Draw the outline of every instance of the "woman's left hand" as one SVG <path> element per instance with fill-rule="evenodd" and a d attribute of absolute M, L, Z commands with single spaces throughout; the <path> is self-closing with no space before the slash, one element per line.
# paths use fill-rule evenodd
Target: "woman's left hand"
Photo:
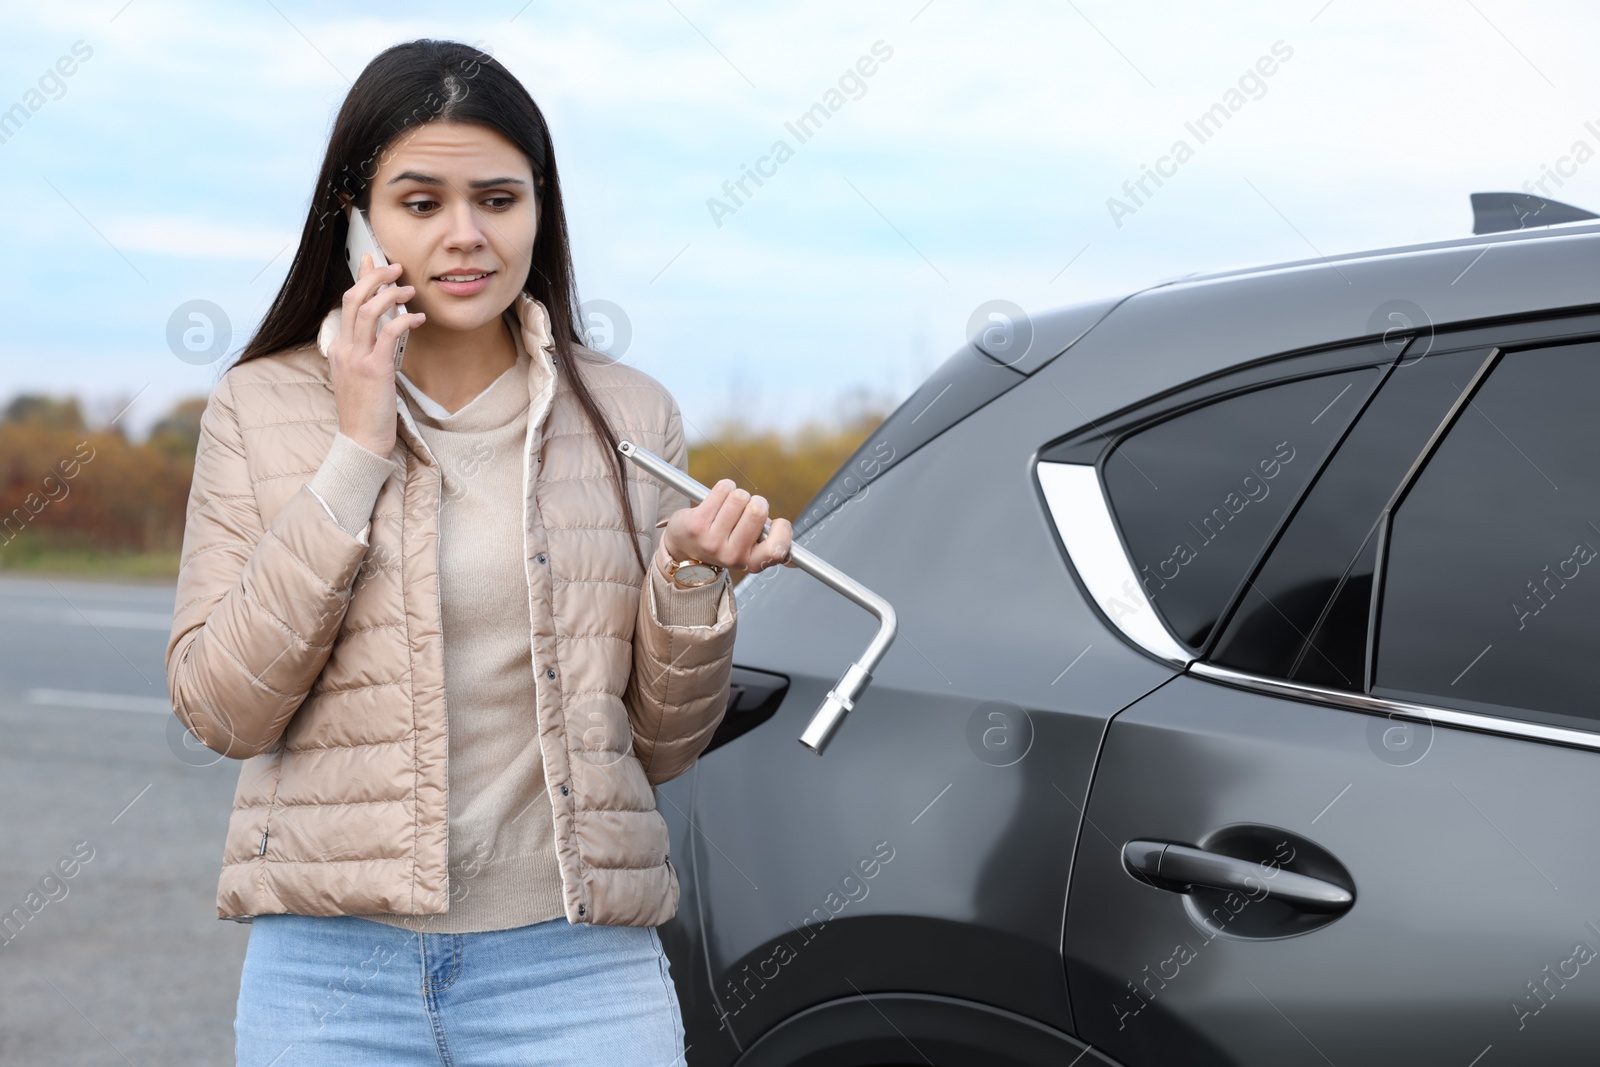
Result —
<path fill-rule="evenodd" d="M 689 558 L 757 573 L 774 564 L 795 565 L 789 558 L 793 533 L 790 519 L 772 519 L 770 530 L 764 540 L 758 540 L 768 519 L 768 503 L 764 497 L 739 489 L 731 479 L 724 478 L 714 484 L 705 498 L 694 506 L 677 510 L 669 517 L 659 543 L 658 558 L 662 568 L 671 559 L 680 560 Z"/>

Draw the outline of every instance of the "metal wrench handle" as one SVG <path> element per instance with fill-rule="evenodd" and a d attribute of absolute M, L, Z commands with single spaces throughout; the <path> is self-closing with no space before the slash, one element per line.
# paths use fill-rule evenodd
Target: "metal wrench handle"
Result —
<path fill-rule="evenodd" d="M 838 683 L 829 691 L 798 740 L 820 756 L 831 737 L 871 679 L 871 674 L 892 644 L 897 630 L 897 617 L 890 603 L 800 545 L 791 545 L 790 562 L 873 614 L 880 622 L 879 628 L 861 656 L 847 668 Z M 658 480 L 676 489 L 696 503 L 703 501 L 710 489 L 648 450 L 625 440 L 618 443 L 618 450 Z M 764 539 L 770 531 L 770 519 L 760 539 Z"/>

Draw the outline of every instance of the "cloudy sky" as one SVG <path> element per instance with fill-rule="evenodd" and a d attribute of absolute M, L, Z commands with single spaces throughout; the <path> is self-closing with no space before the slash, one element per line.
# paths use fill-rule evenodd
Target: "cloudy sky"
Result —
<path fill-rule="evenodd" d="M 1520 189 L 1558 166 L 1566 175 L 1545 185 L 1551 197 L 1600 211 L 1600 71 L 1589 49 L 1600 36 L 1600 11 L 1591 4 L 1518 0 L 1303 0 L 1191 2 L 884 0 L 787 4 L 628 0 L 582 5 L 520 0 L 461 5 L 115 0 L 51 5 L 4 2 L 0 45 L 0 153 L 1 399 L 20 389 L 78 393 L 102 420 L 120 411 L 136 434 L 178 397 L 205 393 L 245 342 L 283 279 L 336 108 L 361 68 L 388 44 L 430 35 L 480 44 L 524 80 L 553 127 L 583 298 L 619 305 L 634 334 L 624 358 L 658 377 L 678 397 L 692 432 L 733 411 L 782 428 L 831 413 L 855 389 L 896 403 L 961 342 L 974 308 L 1000 298 L 1034 312 L 1199 271 L 1469 234 L 1469 192 Z M 166 335 L 175 310 L 196 299 L 221 307 L 233 332 L 227 356 L 209 365 L 176 357 Z M 730 213 L 708 204 L 782 138 L 794 153 Z M 802 144 L 786 126 L 815 103 L 839 104 L 823 128 Z M 1229 118 L 1199 138 L 1190 127 L 1220 102 Z M 876 46 L 876 72 L 830 90 Z"/>

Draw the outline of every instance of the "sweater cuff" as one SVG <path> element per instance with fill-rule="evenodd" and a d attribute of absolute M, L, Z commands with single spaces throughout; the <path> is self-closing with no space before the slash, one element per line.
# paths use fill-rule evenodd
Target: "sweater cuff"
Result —
<path fill-rule="evenodd" d="M 657 621 L 665 626 L 710 626 L 716 624 L 720 599 L 729 578 L 726 568 L 716 581 L 691 589 L 679 589 L 661 573 L 660 569 L 653 560 L 650 567 L 652 584 L 655 588 L 654 604 Z"/>
<path fill-rule="evenodd" d="M 342 529 L 359 538 L 368 525 L 381 487 L 388 477 L 402 469 L 398 462 L 373 452 L 338 431 L 327 455 L 308 486 Z"/>

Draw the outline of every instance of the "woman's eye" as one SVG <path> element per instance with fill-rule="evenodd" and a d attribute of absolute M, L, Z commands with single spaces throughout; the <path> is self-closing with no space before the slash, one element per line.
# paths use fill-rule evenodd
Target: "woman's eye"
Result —
<path fill-rule="evenodd" d="M 421 201 L 406 202 L 402 205 L 409 209 L 420 207 L 426 205 L 432 205 L 436 206 L 437 202 L 429 200 Z"/>
<path fill-rule="evenodd" d="M 487 204 L 501 204 L 496 210 L 503 210 L 507 209 L 515 203 L 515 198 L 510 196 L 503 196 L 501 197 L 492 197 L 483 202 Z"/>

